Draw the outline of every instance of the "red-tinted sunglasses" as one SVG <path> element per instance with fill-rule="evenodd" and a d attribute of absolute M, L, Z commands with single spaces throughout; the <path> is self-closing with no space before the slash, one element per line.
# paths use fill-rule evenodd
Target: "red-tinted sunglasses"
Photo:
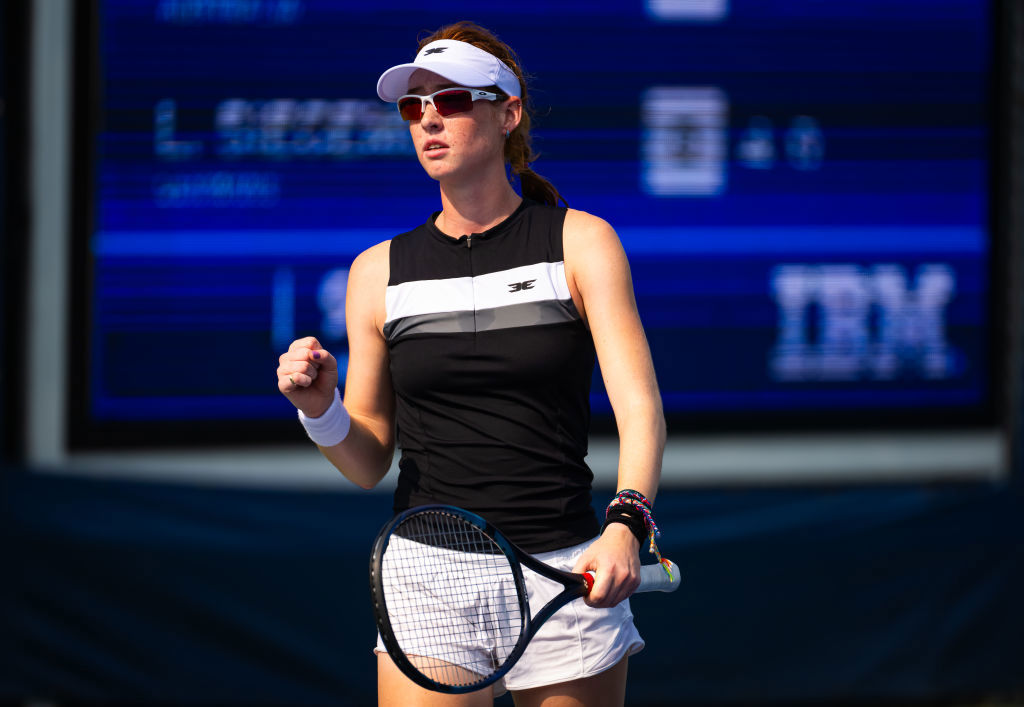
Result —
<path fill-rule="evenodd" d="M 494 93 L 472 88 L 453 87 L 440 90 L 432 94 L 424 96 L 413 94 L 404 95 L 398 99 L 397 103 L 400 114 L 403 119 L 409 121 L 421 120 L 426 103 L 430 103 L 442 117 L 472 110 L 473 102 L 479 100 L 496 100 L 500 97 Z"/>

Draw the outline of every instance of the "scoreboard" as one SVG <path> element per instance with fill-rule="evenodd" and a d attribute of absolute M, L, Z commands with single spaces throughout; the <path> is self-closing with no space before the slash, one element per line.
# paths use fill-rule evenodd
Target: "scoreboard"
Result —
<path fill-rule="evenodd" d="M 277 357 L 296 336 L 315 335 L 345 363 L 345 293 L 348 265 L 361 250 L 417 226 L 440 207 L 437 185 L 423 174 L 395 107 L 376 98 L 375 81 L 384 68 L 413 59 L 418 38 L 446 23 L 471 18 L 515 47 L 531 80 L 537 171 L 555 184 L 571 206 L 603 217 L 617 230 L 630 260 L 638 304 L 652 351 L 671 431 L 815 425 L 846 427 L 987 421 L 992 415 L 994 381 L 993 272 L 993 25 L 991 6 L 976 0 L 665 0 L 551 3 L 523 0 L 506 7 L 473 3 L 337 2 L 311 0 L 95 0 L 93 28 L 76 49 L 92 66 L 86 150 L 93 156 L 75 191 L 89 217 L 75 226 L 80 251 L 74 317 L 82 336 L 72 354 L 78 399 L 71 435 L 76 445 L 138 443 L 186 425 L 238 441 L 257 428 L 271 437 L 295 434 L 294 411 L 275 388 Z M 596 373 L 591 403 L 598 428 L 611 425 L 611 409 Z"/>

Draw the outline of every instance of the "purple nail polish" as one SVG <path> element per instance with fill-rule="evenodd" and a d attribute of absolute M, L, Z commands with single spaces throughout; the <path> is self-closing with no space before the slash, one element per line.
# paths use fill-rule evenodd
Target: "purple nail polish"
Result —
<path fill-rule="evenodd" d="M 320 356 L 321 355 L 319 351 L 314 351 L 313 353 L 313 357 L 315 360 L 319 360 Z"/>

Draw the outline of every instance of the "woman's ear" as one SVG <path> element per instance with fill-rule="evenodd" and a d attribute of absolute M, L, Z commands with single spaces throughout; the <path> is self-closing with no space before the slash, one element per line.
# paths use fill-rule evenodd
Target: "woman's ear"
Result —
<path fill-rule="evenodd" d="M 522 116 L 522 101 L 517 97 L 511 97 L 504 103 L 504 120 L 503 125 L 509 134 L 515 130 L 521 122 Z"/>

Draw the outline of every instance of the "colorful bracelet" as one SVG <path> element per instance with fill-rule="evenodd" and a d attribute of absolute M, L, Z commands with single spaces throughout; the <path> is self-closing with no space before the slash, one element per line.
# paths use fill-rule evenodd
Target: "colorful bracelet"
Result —
<path fill-rule="evenodd" d="M 630 489 L 625 489 L 618 492 L 610 503 L 606 512 L 606 522 L 615 522 L 608 520 L 610 515 L 617 517 L 621 511 L 612 511 L 624 507 L 635 509 L 639 512 L 643 519 L 649 543 L 649 549 L 668 574 L 672 576 L 668 561 L 662 558 L 655 539 L 660 538 L 661 534 L 653 518 L 651 502 L 640 492 Z"/>

